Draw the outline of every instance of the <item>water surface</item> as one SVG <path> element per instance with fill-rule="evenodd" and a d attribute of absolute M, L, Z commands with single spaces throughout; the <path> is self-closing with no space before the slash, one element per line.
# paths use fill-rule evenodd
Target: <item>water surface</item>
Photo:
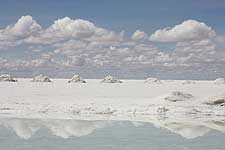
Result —
<path fill-rule="evenodd" d="M 224 150 L 225 146 L 224 121 L 210 122 L 204 125 L 200 124 L 194 124 L 182 122 L 175 122 L 173 121 L 159 124 L 159 123 L 136 122 L 124 121 L 96 121 L 74 120 L 41 119 L 28 119 L 6 118 L 2 118 L 0 121 L 0 148 L 6 150 L 52 150 L 65 150 L 69 149 L 90 150 L 144 150 L 148 149 L 155 150 Z"/>

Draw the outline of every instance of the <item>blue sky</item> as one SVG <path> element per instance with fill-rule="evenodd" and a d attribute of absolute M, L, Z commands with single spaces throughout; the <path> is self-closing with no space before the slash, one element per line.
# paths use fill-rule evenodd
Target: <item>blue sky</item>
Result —
<path fill-rule="evenodd" d="M 5 73 L 10 73 L 20 76 L 31 76 L 40 72 L 54 76 L 67 77 L 76 72 L 86 76 L 99 78 L 109 73 L 125 78 L 144 78 L 151 75 L 166 78 L 207 78 L 224 77 L 225 73 L 224 69 L 225 65 L 225 0 L 126 0 L 32 0 L 8 0 L 6 1 L 1 1 L 0 10 L 0 72 Z"/>
<path fill-rule="evenodd" d="M 89 20 L 103 27 L 115 30 L 125 30 L 129 33 L 137 29 L 141 29 L 150 33 L 159 28 L 167 26 L 172 26 L 179 23 L 184 20 L 189 19 L 196 19 L 205 22 L 220 32 L 225 32 L 224 26 L 225 26 L 225 0 L 153 0 L 83 0 L 37 0 L 39 1 L 31 0 L 8 0 L 6 1 L 1 1 L 0 10 L 0 25 L 2 26 L 7 25 L 13 22 L 23 15 L 31 15 L 41 24 L 46 26 L 51 24 L 55 20 L 67 16 L 73 18 L 80 18 Z"/>

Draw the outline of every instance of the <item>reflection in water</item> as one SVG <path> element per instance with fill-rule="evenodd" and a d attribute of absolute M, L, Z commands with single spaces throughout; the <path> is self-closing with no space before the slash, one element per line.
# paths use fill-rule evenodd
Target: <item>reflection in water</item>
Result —
<path fill-rule="evenodd" d="M 171 123 L 165 124 L 164 127 L 168 129 L 174 133 L 178 134 L 185 138 L 190 139 L 196 138 L 200 136 L 203 136 L 211 130 L 210 128 L 202 125 L 195 125 L 182 123 L 172 122 Z"/>
<path fill-rule="evenodd" d="M 225 124 L 224 120 L 190 121 L 182 121 L 169 118 L 159 119 L 161 120 L 153 119 L 145 122 L 129 121 L 115 121 L 73 120 L 45 119 L 28 119 L 6 118 L 0 118 L 0 149 L 9 150 L 65 150 L 69 149 L 92 150 L 103 150 L 108 149 L 115 150 L 135 150 L 139 149 L 142 150 L 146 149 L 169 150 L 210 150 L 214 149 L 221 150 L 225 150 L 224 138 L 225 140 Z"/>
<path fill-rule="evenodd" d="M 95 121 L 75 120 L 64 120 L 44 119 L 18 119 L 14 118 L 8 119 L 10 118 L 6 119 L 1 119 L 0 121 L 0 125 L 4 127 L 12 129 L 16 134 L 18 136 L 21 138 L 25 139 L 29 139 L 37 130 L 41 128 L 45 128 L 47 129 L 53 134 L 59 137 L 66 138 L 68 138 L 72 136 L 76 137 L 80 137 L 92 133 L 95 129 L 102 128 L 110 124 L 106 121 Z"/>
<path fill-rule="evenodd" d="M 32 137 L 37 131 L 44 128 L 48 130 L 52 134 L 58 137 L 64 138 L 75 137 L 79 137 L 91 134 L 93 132 L 97 129 L 110 127 L 114 125 L 120 126 L 128 122 L 119 121 L 121 122 L 111 121 L 99 121 L 77 120 L 71 120 L 49 119 L 29 119 L 7 118 L 2 118 L 0 121 L 0 126 L 6 128 L 11 129 L 15 132 L 17 136 L 23 139 L 28 139 Z M 196 122 L 183 122 L 166 119 L 164 120 L 157 120 L 149 122 L 130 122 L 133 126 L 137 128 L 147 124 L 152 124 L 157 127 L 164 128 L 173 133 L 180 135 L 184 138 L 188 139 L 192 139 L 203 136 L 208 133 L 213 129 L 218 131 L 225 132 L 225 120 L 218 121 Z"/>

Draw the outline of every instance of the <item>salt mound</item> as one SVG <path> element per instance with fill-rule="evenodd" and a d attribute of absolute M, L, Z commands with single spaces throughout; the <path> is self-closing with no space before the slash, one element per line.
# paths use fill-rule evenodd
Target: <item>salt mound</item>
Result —
<path fill-rule="evenodd" d="M 51 82 L 51 81 L 46 75 L 40 74 L 42 75 L 39 75 L 33 78 L 32 81 L 33 82 Z"/>
<path fill-rule="evenodd" d="M 219 78 L 215 80 L 214 79 L 214 84 L 225 84 L 225 79 L 223 78 Z"/>
<path fill-rule="evenodd" d="M 183 85 L 188 84 L 195 84 L 196 82 L 192 80 L 186 80 L 182 83 Z"/>
<path fill-rule="evenodd" d="M 191 95 L 191 94 L 178 91 L 174 92 L 173 92 L 169 95 L 164 98 L 165 100 L 173 102 L 182 101 L 190 100 L 193 99 L 193 95 Z"/>
<path fill-rule="evenodd" d="M 169 112 L 169 109 L 165 107 L 158 107 L 157 109 L 157 113 L 162 114 L 167 112 L 168 110 Z"/>
<path fill-rule="evenodd" d="M 1 76 L 0 74 L 0 82 L 5 82 L 3 81 L 8 82 L 17 82 L 16 78 L 15 80 L 11 75 L 6 74 L 2 74 Z"/>
<path fill-rule="evenodd" d="M 159 79 L 155 78 L 147 78 L 145 81 L 145 83 L 154 83 L 161 84 L 162 83 Z"/>
<path fill-rule="evenodd" d="M 68 83 L 86 83 L 86 81 L 82 79 L 79 75 L 75 75 L 72 77 L 73 78 L 69 80 Z"/>
<path fill-rule="evenodd" d="M 215 96 L 217 97 L 213 97 L 209 98 L 209 101 L 205 102 L 205 104 L 210 105 L 216 105 L 225 106 L 225 96 Z"/>
<path fill-rule="evenodd" d="M 122 81 L 120 81 L 120 80 L 113 77 L 109 75 L 105 77 L 101 82 L 102 83 L 122 83 Z"/>

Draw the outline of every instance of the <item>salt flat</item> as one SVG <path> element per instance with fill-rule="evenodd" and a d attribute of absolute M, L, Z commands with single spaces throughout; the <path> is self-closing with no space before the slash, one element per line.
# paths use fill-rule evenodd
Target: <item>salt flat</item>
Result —
<path fill-rule="evenodd" d="M 31 79 L 18 79 L 18 82 L 0 82 L 0 114 L 1 116 L 25 118 L 39 118 L 84 119 L 100 120 L 104 119 L 123 120 L 140 120 L 144 121 L 152 116 L 168 116 L 176 118 L 180 118 L 191 116 L 197 116 L 203 118 L 209 118 L 224 117 L 225 113 L 224 104 L 223 102 L 225 94 L 225 84 L 215 84 L 214 81 L 197 81 L 186 84 L 187 82 L 183 80 L 162 80 L 160 84 L 156 83 L 144 83 L 144 80 L 122 80 L 124 83 L 100 83 L 101 80 L 93 79 L 87 79 L 85 83 L 68 83 L 68 79 L 53 79 L 51 83 L 41 82 L 31 82 Z"/>

